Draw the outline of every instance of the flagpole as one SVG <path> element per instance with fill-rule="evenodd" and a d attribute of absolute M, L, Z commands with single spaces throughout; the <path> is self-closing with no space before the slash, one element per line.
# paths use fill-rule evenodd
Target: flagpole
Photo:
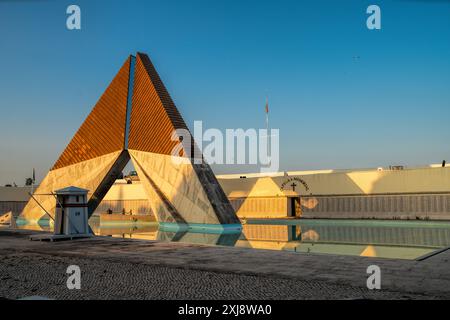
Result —
<path fill-rule="evenodd" d="M 267 151 L 269 155 L 270 153 L 270 147 L 269 130 L 269 112 L 268 101 L 268 97 L 266 96 L 266 129 L 267 147 Z"/>
<path fill-rule="evenodd" d="M 33 167 L 32 173 L 32 177 L 31 190 L 31 194 L 33 194 L 34 190 L 35 174 L 35 170 Z"/>

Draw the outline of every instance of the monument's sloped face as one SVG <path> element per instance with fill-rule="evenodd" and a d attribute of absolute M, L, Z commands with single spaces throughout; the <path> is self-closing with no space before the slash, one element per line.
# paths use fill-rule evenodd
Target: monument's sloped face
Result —
<path fill-rule="evenodd" d="M 80 162 L 92 159 L 103 155 L 122 150 L 124 146 L 127 105 L 128 88 L 130 63 L 130 58 L 128 58 L 86 119 L 59 158 L 52 169 L 57 169 Z"/>
<path fill-rule="evenodd" d="M 172 137 L 176 129 L 189 130 L 147 55 L 139 53 L 136 57 L 131 57 L 127 60 L 51 170 L 36 191 L 36 194 L 48 194 L 58 189 L 73 185 L 90 190 L 88 203 L 89 215 L 93 213 L 126 164 L 131 159 L 139 175 L 158 221 L 166 223 L 203 224 L 241 224 L 208 164 L 203 161 L 196 163 L 188 155 L 173 157 L 172 152 L 180 142 Z M 32 198 L 20 216 L 27 221 L 37 221 L 46 214 L 39 204 L 53 216 L 56 199 L 47 195 L 36 195 L 36 201 Z"/>
<path fill-rule="evenodd" d="M 172 157 L 168 155 L 132 150 L 130 150 L 131 158 L 140 176 L 146 190 L 151 189 L 155 190 L 155 193 L 162 195 L 156 203 L 158 204 L 154 210 L 157 215 L 160 222 L 171 222 L 174 220 L 180 223 L 219 224 L 221 223 L 214 211 L 206 193 L 207 188 L 203 188 L 190 161 L 179 161 L 179 163 L 175 163 Z M 168 221 L 166 213 L 167 208 L 174 208 L 170 210 L 171 216 Z"/>
<path fill-rule="evenodd" d="M 183 129 L 187 130 L 187 127 L 169 95 L 154 67 L 147 55 L 139 53 L 136 58 L 134 84 L 131 116 L 130 120 L 129 149 L 161 154 L 170 155 L 178 141 L 172 141 L 171 137 L 175 129 Z"/>
<path fill-rule="evenodd" d="M 176 165 L 171 156 L 172 151 L 179 142 L 171 138 L 176 129 L 188 129 L 161 80 L 149 58 L 143 54 L 138 54 L 136 60 L 132 106 L 130 121 L 129 151 L 134 165 L 140 177 L 146 191 L 152 198 L 152 208 L 160 222 L 166 222 L 216 224 L 220 223 L 213 211 L 204 190 L 197 177 L 194 169 L 189 159 L 184 159 L 183 164 Z"/>
<path fill-rule="evenodd" d="M 33 195 L 37 201 L 30 199 L 21 214 L 21 218 L 32 224 L 39 224 L 40 219 L 49 219 L 46 213 L 47 212 L 54 217 L 56 201 L 54 196 L 50 195 L 56 190 L 69 186 L 77 186 L 84 189 L 90 190 L 88 197 L 91 198 L 94 192 L 102 182 L 121 154 L 121 150 L 112 153 L 70 165 L 57 169 L 51 170 L 43 180 Z"/>
<path fill-rule="evenodd" d="M 174 159 L 173 150 L 180 142 L 173 138 L 174 131 L 178 129 L 189 130 L 160 78 L 157 72 L 147 55 L 139 53 L 136 58 L 136 62 L 130 126 L 130 134 L 128 147 L 133 162 L 138 171 L 147 191 L 160 196 L 154 211 L 159 221 L 164 222 L 171 220 L 182 223 L 217 224 L 240 224 L 231 205 L 207 163 L 194 164 L 192 159 Z M 195 147 L 192 143 L 191 150 Z M 191 157 L 192 153 L 186 155 Z"/>
<path fill-rule="evenodd" d="M 37 223 L 42 219 L 49 219 L 47 212 L 54 217 L 55 209 L 55 198 L 50 194 L 56 190 L 72 185 L 89 190 L 89 197 L 92 203 L 94 199 L 94 205 L 99 203 L 98 195 L 99 191 L 110 189 L 106 186 L 99 188 L 107 182 L 111 184 L 115 177 L 110 177 L 112 173 L 123 170 L 117 166 L 126 165 L 127 159 L 123 159 L 125 155 L 121 156 L 124 144 L 129 76 L 131 58 L 128 58 L 78 130 L 68 145 L 35 192 L 35 199 L 30 199 L 22 212 L 20 217 L 29 223 Z"/>

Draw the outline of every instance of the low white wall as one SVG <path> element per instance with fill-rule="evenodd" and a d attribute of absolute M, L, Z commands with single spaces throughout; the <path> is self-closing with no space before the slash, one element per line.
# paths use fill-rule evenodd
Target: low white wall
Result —
<path fill-rule="evenodd" d="M 238 193 L 241 197 L 254 195 L 263 196 L 274 196 L 278 194 L 295 193 L 301 195 L 338 195 L 369 194 L 402 193 L 423 193 L 450 192 L 450 167 L 443 168 L 428 168 L 397 170 L 371 171 L 341 171 L 322 173 L 267 177 L 257 177 L 241 179 L 237 178 L 230 179 L 226 178 L 220 178 L 219 182 L 226 193 L 229 197 Z M 306 184 L 304 185 L 297 181 L 295 191 L 292 190 L 291 183 L 285 183 L 294 178 L 298 178 Z"/>

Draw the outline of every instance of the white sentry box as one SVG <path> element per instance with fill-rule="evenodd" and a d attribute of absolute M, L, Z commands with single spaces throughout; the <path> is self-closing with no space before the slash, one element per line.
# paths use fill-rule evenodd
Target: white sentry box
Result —
<path fill-rule="evenodd" d="M 54 235 L 84 235 L 90 234 L 90 230 L 88 222 L 88 213 L 87 198 L 88 190 L 71 186 L 55 191 L 56 199 L 56 212 L 54 228 Z"/>

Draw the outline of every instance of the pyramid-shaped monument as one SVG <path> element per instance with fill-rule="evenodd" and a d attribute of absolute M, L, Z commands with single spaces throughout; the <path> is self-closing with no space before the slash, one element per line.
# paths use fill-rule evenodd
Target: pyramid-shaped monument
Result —
<path fill-rule="evenodd" d="M 202 159 L 195 161 L 188 152 L 181 156 L 183 161 L 174 161 L 172 153 L 174 148 L 181 143 L 171 137 L 176 129 L 188 129 L 148 56 L 142 52 L 128 58 L 80 128 L 35 192 L 21 214 L 21 218 L 32 224 L 46 218 L 47 214 L 54 215 L 55 209 L 55 198 L 50 195 L 56 190 L 72 185 L 89 190 L 88 212 L 92 214 L 131 158 L 143 185 L 153 212 L 160 223 L 206 224 L 219 225 L 223 227 L 239 225 L 239 220 L 208 164 Z"/>

